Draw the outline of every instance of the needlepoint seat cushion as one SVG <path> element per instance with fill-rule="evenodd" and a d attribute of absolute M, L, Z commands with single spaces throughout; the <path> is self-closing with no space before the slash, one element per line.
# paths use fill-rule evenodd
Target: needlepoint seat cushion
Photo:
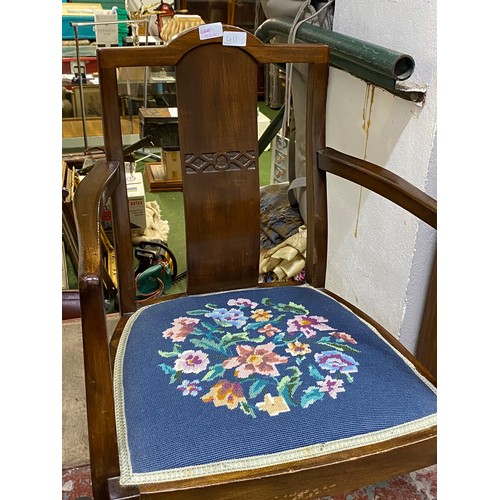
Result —
<path fill-rule="evenodd" d="M 257 288 L 180 298 L 145 307 L 136 312 L 129 322 L 120 342 L 115 363 L 115 398 L 122 485 L 172 481 L 232 471 L 239 471 L 308 458 L 377 442 L 436 425 L 436 390 L 369 325 L 329 296 L 306 285 L 291 287 Z"/>

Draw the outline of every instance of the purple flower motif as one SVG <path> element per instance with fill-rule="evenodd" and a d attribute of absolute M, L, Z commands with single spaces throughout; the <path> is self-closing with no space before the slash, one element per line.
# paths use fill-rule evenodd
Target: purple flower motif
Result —
<path fill-rule="evenodd" d="M 177 386 L 177 389 L 182 391 L 182 394 L 185 396 L 189 395 L 194 396 L 198 395 L 199 391 L 203 388 L 199 385 L 200 381 L 196 379 L 196 380 L 191 381 L 187 380 L 183 380 L 181 384 Z"/>
<path fill-rule="evenodd" d="M 320 392 L 326 392 L 334 399 L 336 399 L 339 392 L 345 392 L 345 388 L 343 386 L 343 380 L 339 379 L 334 379 L 328 375 L 327 375 L 324 380 L 315 382 L 320 388 Z"/>
<path fill-rule="evenodd" d="M 244 306 L 249 307 L 253 310 L 259 304 L 248 299 L 239 298 L 237 299 L 230 299 L 227 304 L 230 306 Z"/>
<path fill-rule="evenodd" d="M 288 327 L 287 330 L 290 333 L 295 333 L 299 332 L 303 333 L 308 338 L 316 336 L 317 331 L 328 331 L 333 329 L 324 323 L 329 322 L 325 317 L 318 316 L 296 315 L 293 319 L 289 319 L 287 322 Z"/>
<path fill-rule="evenodd" d="M 206 317 L 210 317 L 218 324 L 223 327 L 229 327 L 233 326 L 239 328 L 245 325 L 247 321 L 246 317 L 240 309 L 231 308 L 230 310 L 223 308 L 217 308 L 205 314 Z"/>
<path fill-rule="evenodd" d="M 339 371 L 342 373 L 353 373 L 357 372 L 357 365 L 359 365 L 352 357 L 335 350 L 325 351 L 320 353 L 316 353 L 314 357 L 316 361 L 322 369 L 326 370 L 332 373 Z"/>
<path fill-rule="evenodd" d="M 175 371 L 181 371 L 184 373 L 199 373 L 206 369 L 209 363 L 209 359 L 207 354 L 202 351 L 198 350 L 186 350 L 179 354 L 178 358 L 175 360 L 174 367 Z"/>

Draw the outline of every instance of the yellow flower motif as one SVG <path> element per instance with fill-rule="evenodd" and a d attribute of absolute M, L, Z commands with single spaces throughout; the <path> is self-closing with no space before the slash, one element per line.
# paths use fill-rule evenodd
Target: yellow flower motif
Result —
<path fill-rule="evenodd" d="M 312 352 L 311 351 L 310 346 L 297 340 L 289 343 L 287 344 L 288 348 L 284 350 L 289 353 L 293 356 L 298 356 L 307 354 Z"/>
<path fill-rule="evenodd" d="M 251 318 L 258 322 L 267 321 L 272 318 L 272 311 L 266 311 L 263 309 L 257 309 L 251 313 Z"/>
<path fill-rule="evenodd" d="M 270 394 L 266 393 L 262 402 L 256 403 L 256 407 L 261 411 L 267 411 L 270 416 L 275 416 L 281 413 L 291 411 L 285 400 L 282 396 L 278 396 L 274 397 Z"/>
<path fill-rule="evenodd" d="M 207 394 L 201 397 L 202 401 L 207 402 L 212 402 L 216 407 L 225 406 L 232 410 L 238 407 L 240 402 L 246 402 L 241 385 L 238 383 L 233 383 L 226 380 L 221 380 L 214 385 Z"/>

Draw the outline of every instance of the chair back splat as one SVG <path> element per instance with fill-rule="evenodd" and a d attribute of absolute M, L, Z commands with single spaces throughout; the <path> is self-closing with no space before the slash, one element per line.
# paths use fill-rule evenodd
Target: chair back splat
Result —
<path fill-rule="evenodd" d="M 311 498 L 339 493 L 436 463 L 435 378 L 389 333 L 362 312 L 324 289 L 327 255 L 326 175 L 341 175 L 384 196 L 428 221 L 436 210 L 431 201 L 379 167 L 325 148 L 325 119 L 330 49 L 320 44 L 264 44 L 248 32 L 245 46 L 223 46 L 222 37 L 201 39 L 199 26 L 177 35 L 164 46 L 98 48 L 97 54 L 106 160 L 99 160 L 77 189 L 74 205 L 79 245 L 79 281 L 83 337 L 89 447 L 94 500 L 146 498 L 180 500 L 207 498 L 213 500 Z M 175 67 L 186 240 L 187 293 L 137 303 L 122 135 L 117 70 L 122 67 Z M 307 115 L 294 117 L 306 123 L 307 238 L 306 283 L 258 284 L 260 249 L 260 197 L 258 160 L 257 85 L 259 66 L 276 63 L 308 63 Z M 102 210 L 109 199 L 111 203 L 120 320 L 114 332 L 106 332 L 100 233 Z M 223 31 L 244 31 L 225 24 Z"/>
<path fill-rule="evenodd" d="M 257 67 L 252 56 L 233 47 L 220 47 L 214 44 L 207 44 L 186 54 L 176 67 L 176 76 L 183 85 L 178 87 L 179 137 L 184 153 L 184 170 L 183 187 L 185 194 L 186 239 L 196 244 L 187 257 L 189 293 L 202 293 L 211 291 L 252 286 L 257 285 L 259 252 L 259 192 L 257 128 Z"/>

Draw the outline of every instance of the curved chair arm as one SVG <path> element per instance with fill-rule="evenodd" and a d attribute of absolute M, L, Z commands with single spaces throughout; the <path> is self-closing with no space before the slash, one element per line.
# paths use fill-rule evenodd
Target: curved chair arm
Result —
<path fill-rule="evenodd" d="M 79 272 L 80 280 L 93 276 L 101 276 L 100 225 L 100 220 L 105 203 L 118 183 L 118 162 L 108 162 L 104 160 L 98 160 L 93 168 L 79 185 L 75 194 L 74 205 L 74 212 L 76 224 L 78 228 L 79 262 Z"/>
<path fill-rule="evenodd" d="M 356 183 L 382 196 L 408 211 L 437 230 L 437 201 L 399 176 L 382 167 L 340 152 L 331 148 L 326 148 L 317 152 L 318 168 L 323 171 L 337 175 L 345 179 Z M 417 357 L 435 378 L 436 372 L 437 328 L 436 317 L 436 257 L 434 257 L 434 263 L 427 293 L 427 300 L 424 308 L 417 349 Z M 340 297 L 336 297 L 342 301 Z"/>
<path fill-rule="evenodd" d="M 319 169 L 334 174 L 363 186 L 397 204 L 422 220 L 435 229 L 437 228 L 437 201 L 399 176 L 384 168 L 371 163 L 340 152 L 331 148 L 326 148 L 317 152 Z"/>
<path fill-rule="evenodd" d="M 87 411 L 88 431 L 91 438 L 89 451 L 94 468 L 99 471 L 111 470 L 113 474 L 118 474 L 118 450 L 116 441 L 112 383 L 109 375 L 112 371 L 108 351 L 106 313 L 104 309 L 102 258 L 100 234 L 101 230 L 100 224 L 102 211 L 106 201 L 114 191 L 119 183 L 119 162 L 109 162 L 100 159 L 77 188 L 74 201 L 74 212 L 78 235 L 79 255 L 79 285 L 84 351 L 85 375 L 85 385 L 87 396 Z M 104 436 L 96 442 L 92 436 Z"/>

